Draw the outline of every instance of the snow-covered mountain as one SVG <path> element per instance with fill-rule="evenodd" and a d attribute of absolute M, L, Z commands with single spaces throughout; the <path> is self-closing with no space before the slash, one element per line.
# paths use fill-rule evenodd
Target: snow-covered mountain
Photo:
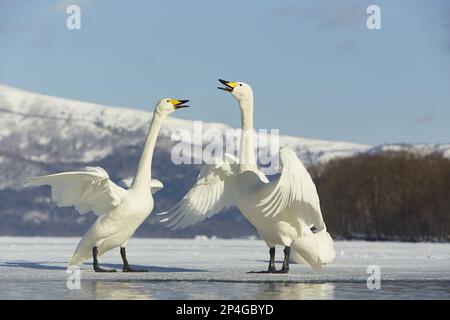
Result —
<path fill-rule="evenodd" d="M 367 152 L 372 154 L 381 152 L 394 151 L 392 152 L 399 151 L 405 151 L 422 155 L 426 155 L 434 153 L 439 153 L 448 158 L 450 158 L 450 144 L 424 144 L 426 143 L 418 144 L 409 144 L 400 143 L 396 144 L 388 144 L 376 146 L 368 150 Z"/>
<path fill-rule="evenodd" d="M 0 189 L 16 187 L 17 177 L 33 175 L 42 173 L 43 167 L 48 168 L 54 163 L 89 163 L 101 160 L 125 146 L 141 147 L 151 119 L 151 112 L 127 108 L 111 107 L 90 103 L 59 98 L 25 91 L 6 86 L 0 85 L 0 170 L 3 176 L 0 183 Z M 287 145 L 293 147 L 307 165 L 327 161 L 336 157 L 345 157 L 369 150 L 371 146 L 353 143 L 318 140 L 289 136 L 280 136 L 280 146 Z M 183 129 L 193 134 L 195 121 L 169 117 L 162 129 L 158 144 L 158 152 L 169 152 L 177 142 L 170 138 L 174 132 Z M 234 129 L 219 123 L 202 123 L 202 130 L 216 129 L 224 135 L 225 131 Z M 204 145 L 210 141 L 203 141 Z"/>

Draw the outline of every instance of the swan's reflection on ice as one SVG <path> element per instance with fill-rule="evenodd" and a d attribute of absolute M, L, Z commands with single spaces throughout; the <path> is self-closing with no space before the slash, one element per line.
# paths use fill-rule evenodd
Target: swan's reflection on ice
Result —
<path fill-rule="evenodd" d="M 262 289 L 264 288 L 263 292 L 259 295 L 254 298 L 257 299 L 263 299 L 286 300 L 310 300 L 314 299 L 321 300 L 329 300 L 334 298 L 335 285 L 332 283 L 267 283 L 263 285 L 261 284 Z"/>
<path fill-rule="evenodd" d="M 83 281 L 82 284 L 82 289 L 84 293 L 94 299 L 103 300 L 145 300 L 154 299 L 150 292 L 146 290 L 142 290 L 143 288 L 142 283 L 130 281 Z"/>
<path fill-rule="evenodd" d="M 135 300 L 150 299 L 188 299 L 192 300 L 211 299 L 255 299 L 294 300 L 325 299 L 334 299 L 335 295 L 335 285 L 331 283 L 286 283 L 268 282 L 254 283 L 232 282 L 184 281 L 84 281 L 82 284 L 82 292 L 77 293 L 79 299 L 81 294 L 84 298 L 106 300 L 131 299 Z"/>

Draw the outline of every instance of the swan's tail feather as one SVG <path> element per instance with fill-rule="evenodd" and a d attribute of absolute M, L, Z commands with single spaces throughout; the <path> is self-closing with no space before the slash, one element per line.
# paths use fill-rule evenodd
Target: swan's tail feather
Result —
<path fill-rule="evenodd" d="M 87 243 L 86 239 L 82 239 L 78 245 L 74 253 L 69 262 L 69 267 L 74 266 L 79 266 L 82 264 L 91 257 L 92 253 L 92 246 Z"/>
<path fill-rule="evenodd" d="M 328 232 L 324 229 L 315 233 L 309 233 L 301 237 L 294 241 L 291 247 L 291 261 L 294 263 L 298 263 L 302 264 L 307 263 L 316 271 L 320 271 L 323 264 L 331 263 L 335 257 L 334 245 L 333 240 Z"/>

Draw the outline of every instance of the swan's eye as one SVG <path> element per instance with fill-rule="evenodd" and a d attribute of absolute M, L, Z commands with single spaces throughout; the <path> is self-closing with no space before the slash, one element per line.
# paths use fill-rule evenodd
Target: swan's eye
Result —
<path fill-rule="evenodd" d="M 166 100 L 166 102 L 170 102 L 170 100 Z"/>
<path fill-rule="evenodd" d="M 241 86 L 242 86 L 242 84 L 238 84 Z"/>

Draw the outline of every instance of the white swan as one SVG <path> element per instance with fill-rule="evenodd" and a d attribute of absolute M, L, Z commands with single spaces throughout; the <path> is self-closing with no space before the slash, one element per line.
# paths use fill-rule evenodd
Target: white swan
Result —
<path fill-rule="evenodd" d="M 129 266 L 126 256 L 126 244 L 136 230 L 152 211 L 154 204 L 152 194 L 163 187 L 160 181 L 151 179 L 151 167 L 153 153 L 159 131 L 164 121 L 171 112 L 187 106 L 183 104 L 189 100 L 178 100 L 167 98 L 159 101 L 156 107 L 135 177 L 131 183 L 125 179 L 122 183 L 130 189 L 122 188 L 110 180 L 106 171 L 99 167 L 87 167 L 86 171 L 66 172 L 27 179 L 27 184 L 31 186 L 50 185 L 52 189 L 52 198 L 60 207 L 73 206 L 82 214 L 92 211 L 99 217 L 80 241 L 69 263 L 70 267 L 80 265 L 92 255 L 93 259 L 93 267 L 96 272 L 116 271 L 99 268 L 97 257 L 119 246 L 123 263 L 123 272 L 146 271 L 133 269 Z"/>
<path fill-rule="evenodd" d="M 174 207 L 164 214 L 168 214 L 167 218 L 160 220 L 174 229 L 187 227 L 215 214 L 230 205 L 235 205 L 254 226 L 269 248 L 270 258 L 268 272 L 276 272 L 274 259 L 276 245 L 285 246 L 284 252 L 285 256 L 282 269 L 277 272 L 287 273 L 289 269 L 290 249 L 292 245 L 293 253 L 291 259 L 295 262 L 308 262 L 315 270 L 320 270 L 322 264 L 331 262 L 335 256 L 332 237 L 327 233 L 325 224 L 322 217 L 319 200 L 315 185 L 305 167 L 290 148 L 285 147 L 280 150 L 280 158 L 282 166 L 281 175 L 271 183 L 257 166 L 253 144 L 253 92 L 251 87 L 246 83 L 218 80 L 226 86 L 220 89 L 230 92 L 239 102 L 241 113 L 242 126 L 240 156 L 239 160 L 227 154 L 219 164 L 203 166 L 196 183 L 191 189 Z"/>

